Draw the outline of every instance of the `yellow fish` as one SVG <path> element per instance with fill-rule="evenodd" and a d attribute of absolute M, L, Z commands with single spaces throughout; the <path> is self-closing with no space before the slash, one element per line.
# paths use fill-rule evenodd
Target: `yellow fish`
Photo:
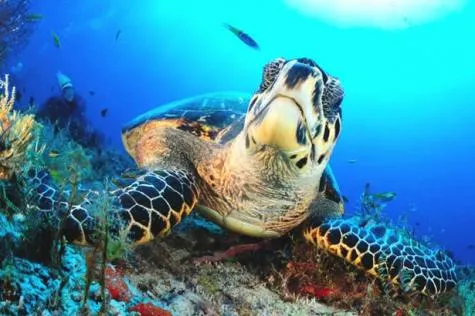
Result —
<path fill-rule="evenodd" d="M 55 158 L 59 156 L 61 154 L 56 150 L 51 150 L 48 154 L 49 157 L 51 158 Z"/>

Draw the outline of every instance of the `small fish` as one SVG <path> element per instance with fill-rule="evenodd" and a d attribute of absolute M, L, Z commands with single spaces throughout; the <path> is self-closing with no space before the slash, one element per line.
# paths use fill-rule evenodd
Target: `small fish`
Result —
<path fill-rule="evenodd" d="M 101 110 L 100 113 L 102 117 L 106 117 L 106 116 L 108 112 L 108 108 L 105 108 Z"/>
<path fill-rule="evenodd" d="M 358 162 L 356 159 L 349 159 L 348 158 L 347 163 L 352 164 L 354 164 Z"/>
<path fill-rule="evenodd" d="M 43 19 L 43 15 L 41 14 L 34 13 L 27 15 L 25 18 L 26 21 L 29 22 L 37 22 L 42 20 Z"/>
<path fill-rule="evenodd" d="M 373 198 L 378 200 L 382 202 L 390 202 L 396 197 L 396 193 L 392 192 L 385 192 L 381 193 L 377 193 L 373 194 Z"/>
<path fill-rule="evenodd" d="M 117 31 L 115 37 L 115 41 L 119 41 L 118 40 L 122 32 L 120 29 L 118 30 Z"/>
<path fill-rule="evenodd" d="M 224 27 L 233 33 L 243 42 L 250 47 L 251 47 L 258 50 L 259 48 L 259 46 L 255 40 L 250 37 L 250 36 L 239 29 L 232 26 L 226 23 L 223 23 Z"/>
<path fill-rule="evenodd" d="M 475 249 L 475 244 L 470 244 L 466 247 L 468 248 L 466 249 L 473 250 Z"/>
<path fill-rule="evenodd" d="M 35 100 L 33 96 L 30 96 L 28 103 L 29 106 L 34 106 L 35 104 Z"/>
<path fill-rule="evenodd" d="M 342 199 L 344 202 L 344 203 L 348 203 L 349 201 L 349 199 L 345 196 L 343 194 Z"/>
<path fill-rule="evenodd" d="M 15 96 L 15 101 L 19 101 L 17 102 L 21 101 L 22 97 L 23 97 L 23 93 L 21 91 L 17 90 Z"/>
<path fill-rule="evenodd" d="M 59 156 L 61 154 L 56 150 L 51 150 L 48 154 L 49 157 L 51 158 L 55 158 Z"/>
<path fill-rule="evenodd" d="M 91 91 L 93 90 L 89 91 L 89 93 L 92 97 L 93 96 L 96 94 L 95 91 Z"/>
<path fill-rule="evenodd" d="M 364 187 L 364 194 L 365 196 L 369 196 L 370 194 L 370 184 L 371 183 L 367 182 Z"/>
<path fill-rule="evenodd" d="M 62 47 L 60 38 L 59 37 L 55 32 L 52 32 L 53 40 L 54 40 L 54 44 L 57 48 L 61 48 Z"/>
<path fill-rule="evenodd" d="M 408 222 L 408 217 L 407 213 L 405 213 L 401 214 L 398 218 L 398 222 L 401 224 L 407 224 Z"/>

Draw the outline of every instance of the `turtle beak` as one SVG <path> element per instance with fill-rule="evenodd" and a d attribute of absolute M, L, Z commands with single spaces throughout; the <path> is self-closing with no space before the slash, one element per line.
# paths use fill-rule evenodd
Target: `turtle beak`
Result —
<path fill-rule="evenodd" d="M 248 134 L 250 145 L 259 147 L 264 146 L 270 146 L 279 150 L 289 156 L 293 156 L 305 151 L 306 152 L 310 143 L 308 139 L 309 133 L 302 115 L 302 110 L 295 100 L 289 97 L 281 95 L 277 95 L 266 104 L 252 122 L 248 126 Z"/>

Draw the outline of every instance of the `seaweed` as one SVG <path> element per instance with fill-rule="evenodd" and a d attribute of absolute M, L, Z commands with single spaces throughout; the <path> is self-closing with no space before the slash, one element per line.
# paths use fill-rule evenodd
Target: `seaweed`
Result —
<path fill-rule="evenodd" d="M 95 202 L 89 205 L 89 211 L 94 215 L 97 222 L 95 226 L 96 229 L 92 238 L 95 242 L 92 249 L 86 251 L 86 267 L 85 286 L 83 300 L 82 312 L 86 312 L 88 308 L 86 304 L 90 287 L 93 281 L 98 281 L 101 291 L 101 304 L 100 314 L 106 315 L 108 308 L 108 301 L 106 293 L 107 287 L 106 281 L 107 279 L 107 266 L 110 262 L 120 259 L 127 254 L 130 249 L 130 245 L 123 230 L 111 232 L 118 226 L 117 218 L 109 216 L 110 210 L 114 207 L 113 194 L 110 194 L 110 182 L 106 179 L 103 186 L 102 194 L 95 194 Z"/>

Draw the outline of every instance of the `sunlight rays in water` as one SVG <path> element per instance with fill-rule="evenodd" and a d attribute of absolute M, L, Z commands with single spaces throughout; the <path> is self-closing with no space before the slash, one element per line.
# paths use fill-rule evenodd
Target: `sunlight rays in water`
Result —
<path fill-rule="evenodd" d="M 469 1 L 465 0 L 336 0 L 332 1 L 320 0 L 284 0 L 288 5 L 306 15 L 314 16 L 318 18 L 324 19 L 333 24 L 337 24 L 343 27 L 352 27 L 356 26 L 373 27 L 387 29 L 401 29 L 409 27 L 413 25 L 425 23 L 441 18 L 455 11 L 461 11 Z"/>

